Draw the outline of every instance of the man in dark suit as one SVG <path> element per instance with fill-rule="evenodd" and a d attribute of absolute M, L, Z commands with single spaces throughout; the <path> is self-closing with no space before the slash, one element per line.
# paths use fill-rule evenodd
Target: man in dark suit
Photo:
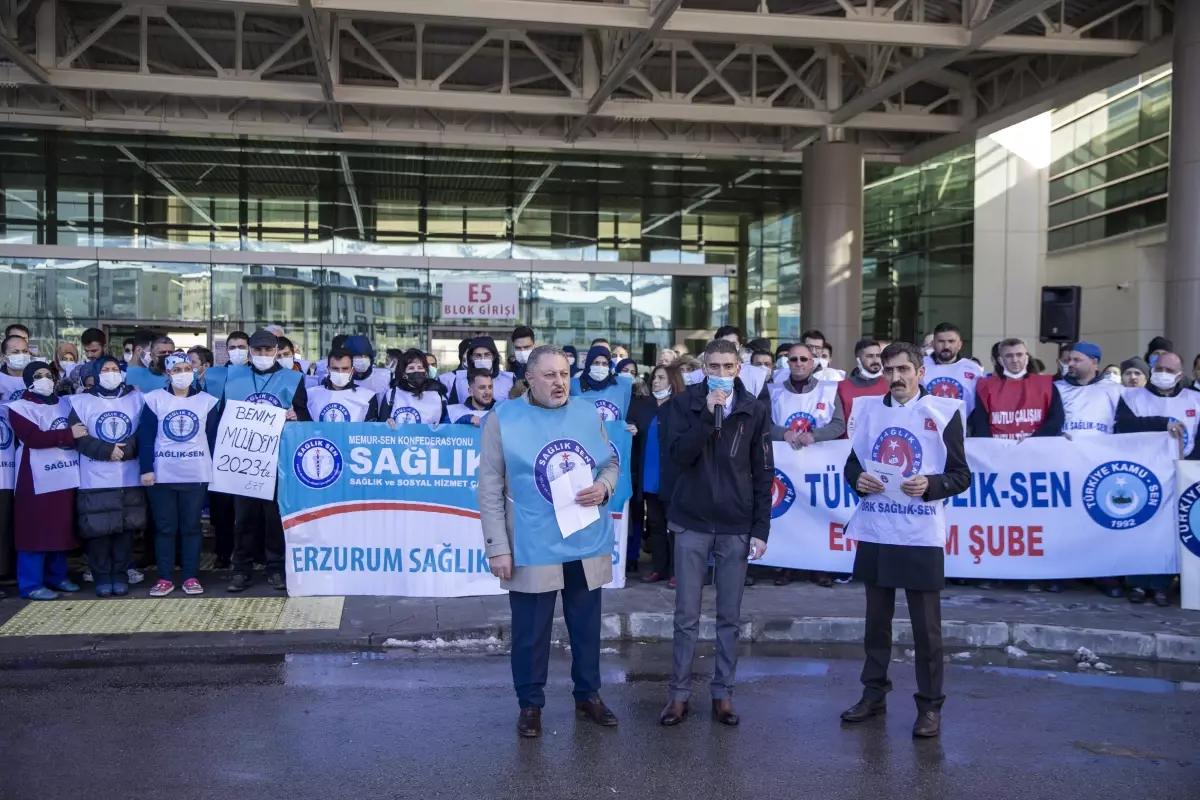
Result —
<path fill-rule="evenodd" d="M 961 400 L 932 396 L 921 385 L 924 374 L 922 350 L 914 344 L 896 342 L 882 352 L 883 370 L 890 392 L 883 396 L 856 399 L 852 450 L 845 465 L 844 476 L 862 500 L 848 524 L 846 534 L 858 542 L 853 573 L 866 587 L 865 662 L 861 677 L 863 698 L 840 716 L 845 722 L 858 723 L 886 710 L 886 695 L 892 688 L 887 676 L 892 647 L 892 622 L 897 588 L 905 590 L 915 643 L 918 717 L 913 729 L 914 737 L 934 737 L 940 734 L 940 710 L 944 701 L 940 593 L 944 585 L 944 552 L 946 533 L 943 500 L 968 490 L 972 479 L 964 451 L 964 409 Z"/>

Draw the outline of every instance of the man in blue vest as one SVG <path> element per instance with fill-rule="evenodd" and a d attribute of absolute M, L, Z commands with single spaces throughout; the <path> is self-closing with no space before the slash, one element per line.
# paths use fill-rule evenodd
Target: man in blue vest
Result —
<path fill-rule="evenodd" d="M 302 373 L 294 370 L 284 370 L 277 362 L 278 338 L 268 330 L 258 330 L 250 338 L 251 365 L 230 368 L 220 409 L 222 415 L 227 401 L 235 400 L 290 409 L 285 416 L 288 421 L 311 421 Z M 285 543 L 277 497 L 271 500 L 234 496 L 234 527 L 233 573 L 227 592 L 240 593 L 250 586 L 254 557 L 261 548 L 265 553 L 267 580 L 273 589 L 286 591 L 283 556 Z"/>
<path fill-rule="evenodd" d="M 564 616 L 570 640 L 576 716 L 603 726 L 615 726 L 618 720 L 599 697 L 601 587 L 611 581 L 614 540 L 611 512 L 603 507 L 612 495 L 620 470 L 592 403 L 569 396 L 570 369 L 564 352 L 554 345 L 535 347 L 525 366 L 529 391 L 511 402 L 499 404 L 484 419 L 477 496 L 489 566 L 509 594 L 512 622 L 511 666 L 520 708 L 517 730 L 520 737 L 540 737 L 556 596 L 561 592 Z M 574 493 L 574 505 L 599 512 L 595 520 L 579 520 L 572 526 L 556 509 L 554 494 L 562 498 L 560 488 Z M 573 513 L 577 510 L 568 502 L 566 509 Z"/>

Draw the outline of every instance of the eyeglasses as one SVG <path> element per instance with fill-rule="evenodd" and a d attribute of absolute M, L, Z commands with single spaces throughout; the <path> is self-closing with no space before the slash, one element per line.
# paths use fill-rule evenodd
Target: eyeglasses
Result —
<path fill-rule="evenodd" d="M 788 360 L 789 363 L 807 363 L 813 360 L 809 357 L 789 357 Z"/>

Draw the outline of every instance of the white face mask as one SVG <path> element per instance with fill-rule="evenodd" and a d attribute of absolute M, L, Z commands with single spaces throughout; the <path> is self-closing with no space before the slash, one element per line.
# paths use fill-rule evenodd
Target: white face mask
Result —
<path fill-rule="evenodd" d="M 104 372 L 99 375 L 99 382 L 101 387 L 107 391 L 114 391 L 123 383 L 123 375 L 119 372 Z"/>
<path fill-rule="evenodd" d="M 30 354 L 26 353 L 14 353 L 6 357 L 7 364 L 12 371 L 19 372 L 23 371 L 31 360 Z"/>
<path fill-rule="evenodd" d="M 742 364 L 747 365 L 751 363 L 752 355 L 751 353 L 745 353 L 745 352 L 741 354 L 741 360 Z"/>
<path fill-rule="evenodd" d="M 38 378 L 32 382 L 30 389 L 35 393 L 42 396 L 48 397 L 52 395 L 54 390 L 54 382 L 49 378 Z"/>
<path fill-rule="evenodd" d="M 69 376 L 71 372 L 76 368 L 78 362 L 70 361 L 59 361 L 58 363 L 60 370 L 64 376 Z"/>
<path fill-rule="evenodd" d="M 1015 373 L 1011 372 L 1006 368 L 1003 369 L 1003 374 L 1007 379 L 1014 380 L 1019 380 L 1024 378 L 1027 374 L 1027 368 Z"/>
<path fill-rule="evenodd" d="M 934 347 L 923 347 L 922 350 L 924 356 L 928 358 L 933 356 L 934 351 Z"/>
<path fill-rule="evenodd" d="M 1112 383 L 1117 384 L 1121 384 L 1121 376 L 1110 373 L 1105 373 L 1102 377 L 1103 380 Z"/>
<path fill-rule="evenodd" d="M 776 369 L 787 369 L 788 367 L 787 356 L 779 356 L 776 361 Z"/>
<path fill-rule="evenodd" d="M 485 359 L 473 359 L 473 366 L 478 369 L 488 370 L 492 369 L 493 359 L 489 358 Z"/>
<path fill-rule="evenodd" d="M 867 371 L 862 362 L 861 359 L 856 359 L 859 368 L 860 374 L 863 377 L 871 380 L 876 379 L 882 375 L 882 368 L 875 372 L 871 372 Z"/>
<path fill-rule="evenodd" d="M 1173 389 L 1176 385 L 1178 381 L 1178 375 L 1171 373 L 1155 371 L 1151 373 L 1150 382 L 1154 387 L 1164 391 Z"/>
<path fill-rule="evenodd" d="M 172 387 L 178 390 L 182 390 L 190 387 L 193 382 L 193 373 L 189 372 L 182 372 L 178 373 L 172 373 L 170 376 Z"/>
<path fill-rule="evenodd" d="M 330 383 L 336 388 L 340 389 L 345 387 L 349 384 L 352 377 L 351 373 L 338 373 L 330 372 L 329 375 Z"/>
<path fill-rule="evenodd" d="M 295 362 L 294 356 L 289 356 L 285 357 L 279 357 L 275 360 L 283 370 L 292 370 Z"/>
<path fill-rule="evenodd" d="M 132 351 L 125 350 L 122 356 L 124 363 L 128 364 L 132 361 L 133 355 Z"/>
<path fill-rule="evenodd" d="M 243 348 L 235 348 L 228 351 L 228 357 L 230 365 L 239 366 L 247 364 L 249 354 L 247 349 Z"/>
<path fill-rule="evenodd" d="M 517 363 L 522 365 L 527 364 L 531 351 L 526 351 L 518 350 L 514 352 L 514 356 Z"/>
<path fill-rule="evenodd" d="M 815 358 L 814 361 L 817 370 L 825 369 L 829 365 L 828 359 L 821 357 L 819 358 Z"/>
<path fill-rule="evenodd" d="M 567 358 L 568 364 L 573 367 L 575 365 L 576 361 L 575 357 L 568 355 Z"/>
<path fill-rule="evenodd" d="M 607 379 L 610 375 L 609 367 L 605 366 L 593 365 L 589 371 L 589 377 L 594 381 L 601 382 Z"/>
<path fill-rule="evenodd" d="M 1061 364 L 1060 367 L 1061 374 L 1064 376 L 1067 376 L 1069 372 L 1069 364 Z"/>
<path fill-rule="evenodd" d="M 260 371 L 266 371 L 276 364 L 276 361 L 273 357 L 264 355 L 253 355 L 252 360 L 254 368 Z"/>
<path fill-rule="evenodd" d="M 144 351 L 141 359 L 143 364 L 146 368 L 150 367 L 152 360 L 152 354 L 148 351 Z"/>
<path fill-rule="evenodd" d="M 356 372 L 363 373 L 370 369 L 371 365 L 371 357 L 361 356 L 352 358 L 352 364 L 353 368 Z"/>
<path fill-rule="evenodd" d="M 661 400 L 669 397 L 671 393 L 671 389 L 669 387 L 662 390 L 654 391 L 653 396 L 657 399 Z"/>

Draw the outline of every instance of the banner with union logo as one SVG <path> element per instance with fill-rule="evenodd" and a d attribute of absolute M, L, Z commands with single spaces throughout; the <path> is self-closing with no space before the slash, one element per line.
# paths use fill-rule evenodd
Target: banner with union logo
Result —
<path fill-rule="evenodd" d="M 946 573 L 947 577 L 1037 580 L 1178 573 L 1180 533 L 1175 498 L 1177 443 L 1164 433 L 1146 433 L 1076 438 L 1030 438 L 1020 442 L 991 439 L 967 439 L 966 451 L 973 478 L 970 490 L 946 502 Z M 852 572 L 855 544 L 845 528 L 860 501 L 842 477 L 851 442 L 842 440 L 795 450 L 785 443 L 775 443 L 776 476 L 772 493 L 772 527 L 764 564 L 840 573 Z M 913 459 L 908 459 L 903 468 L 912 469 Z"/>

